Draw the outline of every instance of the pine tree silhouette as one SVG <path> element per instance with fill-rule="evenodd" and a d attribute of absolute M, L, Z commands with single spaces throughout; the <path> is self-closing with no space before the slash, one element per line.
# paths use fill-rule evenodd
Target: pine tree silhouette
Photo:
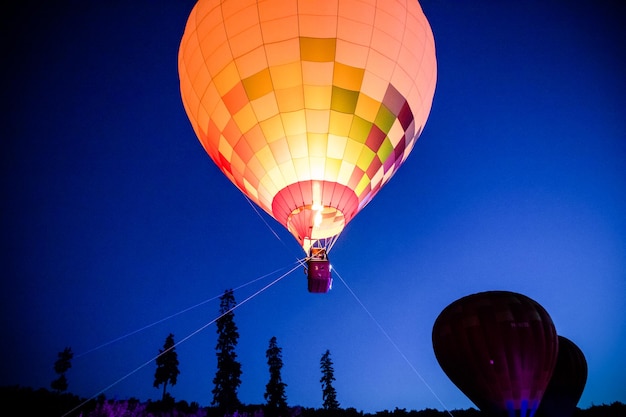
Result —
<path fill-rule="evenodd" d="M 156 359 L 157 368 L 155 372 L 155 379 L 153 385 L 156 389 L 162 384 L 163 386 L 162 401 L 165 401 L 167 394 L 166 389 L 168 382 L 173 386 L 177 383 L 177 378 L 180 373 L 178 368 L 179 362 L 175 350 L 174 335 L 170 333 L 165 340 L 163 348 L 159 350 L 160 355 Z"/>
<path fill-rule="evenodd" d="M 276 337 L 272 337 L 269 342 L 269 346 L 266 352 L 266 356 L 269 367 L 270 379 L 266 386 L 266 390 L 264 397 L 267 401 L 267 415 L 271 417 L 283 414 L 287 407 L 287 401 L 285 391 L 286 384 L 282 382 L 281 371 L 283 366 L 282 355 L 282 349 L 278 347 Z"/>
<path fill-rule="evenodd" d="M 213 382 L 215 386 L 212 391 L 213 395 L 212 405 L 216 405 L 222 412 L 230 413 L 240 408 L 241 404 L 237 395 L 237 390 L 241 383 L 241 365 L 237 360 L 237 356 L 235 352 L 235 348 L 238 342 L 239 335 L 237 327 L 234 321 L 234 314 L 232 311 L 236 305 L 232 289 L 225 291 L 220 300 L 220 316 L 216 322 L 217 326 L 218 341 L 216 346 L 217 366 L 217 370 Z"/>
<path fill-rule="evenodd" d="M 333 363 L 330 357 L 330 352 L 328 349 L 321 359 L 321 363 L 322 377 L 320 381 L 322 385 L 323 408 L 327 410 L 336 410 L 340 408 L 340 404 L 337 400 L 337 396 L 336 391 L 332 384 L 335 379 L 334 374 Z"/>
<path fill-rule="evenodd" d="M 59 374 L 59 377 L 51 382 L 51 388 L 58 392 L 66 391 L 68 387 L 68 383 L 65 374 L 67 370 L 71 368 L 71 361 L 73 357 L 73 353 L 70 347 L 66 347 L 64 350 L 58 353 L 58 358 L 54 365 L 54 369 L 57 374 Z"/>

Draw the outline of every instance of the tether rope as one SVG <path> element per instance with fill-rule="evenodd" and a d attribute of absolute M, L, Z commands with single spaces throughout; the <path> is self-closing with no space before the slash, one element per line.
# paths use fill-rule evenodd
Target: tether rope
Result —
<path fill-rule="evenodd" d="M 378 328 L 413 371 L 441 405 L 448 414 L 452 417 L 452 414 L 447 407 L 426 381 L 399 347 L 379 322 L 367 308 L 346 282 L 337 271 L 334 267 L 333 271 L 357 302 L 369 316 Z"/>
<path fill-rule="evenodd" d="M 79 409 L 87 403 L 134 374 L 145 367 L 153 363 L 158 358 L 191 338 L 204 330 L 215 322 L 233 311 L 274 285 L 300 267 L 300 263 L 290 270 L 234 306 L 230 309 L 202 326 L 190 334 L 156 356 L 145 362 L 133 370 L 104 388 L 84 401 L 74 408 L 62 415 L 62 417 L 66 417 L 73 412 Z"/>
<path fill-rule="evenodd" d="M 74 358 L 79 358 L 93 352 L 110 345 L 118 342 L 126 338 L 141 332 L 161 323 L 197 308 L 214 300 L 222 296 L 220 294 L 207 299 L 161 319 L 126 334 L 118 337 L 95 347 L 74 356 Z M 232 290 L 236 291 L 274 274 L 286 268 L 280 268 L 241 285 Z M 298 261 L 298 266 L 302 265 L 302 261 Z"/>
<path fill-rule="evenodd" d="M 446 413 L 453 417 L 454 417 L 447 407 L 440 398 L 417 370 L 412 363 L 378 321 L 348 285 L 334 267 L 333 269 L 334 272 L 358 303 L 368 315 L 387 339 L 416 375 L 432 394 L 444 409 Z M 244 195 L 249 204 L 276 238 L 286 247 L 285 243 L 280 238 L 270 225 L 266 221 L 258 210 L 255 205 L 248 197 Z M 330 242 L 326 241 L 327 250 L 328 254 L 338 239 L 338 235 L 329 238 Z M 304 260 L 298 261 L 303 264 Z"/>

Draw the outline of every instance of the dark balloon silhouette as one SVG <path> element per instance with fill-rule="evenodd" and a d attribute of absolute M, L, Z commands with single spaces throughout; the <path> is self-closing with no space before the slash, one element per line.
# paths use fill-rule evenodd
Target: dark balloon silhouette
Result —
<path fill-rule="evenodd" d="M 555 367 L 558 350 L 558 339 L 552 319 L 543 307 L 528 297 L 517 293 L 505 291 L 488 291 L 467 296 L 455 301 L 443 310 L 434 323 L 432 338 L 435 355 L 443 370 L 451 380 L 478 408 L 492 416 L 529 417 L 535 414 Z"/>
<path fill-rule="evenodd" d="M 547 387 L 537 413 L 536 417 L 570 417 L 572 416 L 581 397 L 586 383 L 588 371 L 587 363 L 584 355 L 578 346 L 568 339 L 562 336 L 558 336 L 559 346 L 556 365 L 552 376 Z"/>

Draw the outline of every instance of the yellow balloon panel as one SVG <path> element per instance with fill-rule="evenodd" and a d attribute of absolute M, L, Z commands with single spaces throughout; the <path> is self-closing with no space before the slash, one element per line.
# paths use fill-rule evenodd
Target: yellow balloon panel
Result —
<path fill-rule="evenodd" d="M 423 128 L 430 110 L 436 82 L 436 63 L 433 34 L 416 0 L 390 0 L 383 2 L 372 0 L 200 0 L 190 14 L 179 51 L 179 69 L 182 99 L 197 136 L 214 162 L 237 187 L 267 212 L 287 227 L 302 244 L 337 235 L 359 210 L 367 204 L 393 175 L 408 155 Z"/>

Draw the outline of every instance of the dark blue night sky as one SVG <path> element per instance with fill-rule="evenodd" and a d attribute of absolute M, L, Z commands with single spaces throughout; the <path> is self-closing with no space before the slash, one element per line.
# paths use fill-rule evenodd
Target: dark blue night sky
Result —
<path fill-rule="evenodd" d="M 336 389 L 341 406 L 371 412 L 387 409 L 468 408 L 473 404 L 448 380 L 435 359 L 431 341 L 432 324 L 443 308 L 462 296 L 491 289 L 521 292 L 546 307 L 559 333 L 577 344 L 586 355 L 590 374 L 579 407 L 626 400 L 626 151 L 626 12 L 616 1 L 530 1 L 518 2 L 423 0 L 422 7 L 433 28 L 438 56 L 438 82 L 430 118 L 409 159 L 386 187 L 347 227 L 330 255 L 338 276 L 329 295 L 308 294 L 302 267 L 240 306 L 234 313 L 241 337 L 237 349 L 243 372 L 239 398 L 246 403 L 261 403 L 269 374 L 264 353 L 273 335 L 283 350 L 283 375 L 289 405 L 322 406 L 319 360 L 328 348 L 335 365 Z M 161 391 L 152 387 L 156 356 L 170 331 L 179 342 L 218 317 L 219 297 L 226 288 L 237 288 L 235 298 L 240 303 L 292 268 L 303 254 L 296 241 L 271 218 L 258 214 L 213 164 L 194 135 L 181 104 L 177 71 L 178 44 L 194 1 L 137 1 L 129 2 L 27 1 L 3 19 L 4 78 L 3 83 L 1 238 L 1 343 L 0 385 L 49 386 L 57 353 L 70 345 L 76 355 L 68 375 L 70 391 L 88 398 L 104 389 L 106 397 L 160 399 Z M 215 367 L 216 332 L 213 324 L 177 346 L 181 373 L 171 395 L 209 406 Z"/>

